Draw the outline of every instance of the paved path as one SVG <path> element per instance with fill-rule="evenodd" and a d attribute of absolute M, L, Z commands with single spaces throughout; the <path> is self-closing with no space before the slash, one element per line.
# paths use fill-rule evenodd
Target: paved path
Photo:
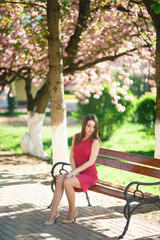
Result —
<path fill-rule="evenodd" d="M 51 165 L 38 159 L 22 155 L 23 156 L 16 155 L 11 160 L 11 153 L 1 151 L 0 154 L 1 158 L 0 167 L 0 240 L 45 240 L 105 240 L 114 240 L 120 235 L 126 222 L 121 211 L 124 201 L 114 199 L 110 197 L 95 193 L 89 192 L 92 207 L 88 207 L 84 193 L 77 193 L 76 198 L 76 203 L 79 215 L 75 224 L 62 224 L 61 221 L 67 215 L 67 201 L 65 195 L 63 198 L 59 209 L 60 215 L 57 224 L 53 224 L 52 226 L 44 226 L 43 223 L 47 218 L 49 210 L 46 207 L 51 203 L 52 193 L 49 185 L 51 180 L 50 173 Z M 124 239 L 131 240 L 131 239 L 142 240 L 160 240 L 160 227 L 139 219 L 134 214 L 129 229 Z"/>

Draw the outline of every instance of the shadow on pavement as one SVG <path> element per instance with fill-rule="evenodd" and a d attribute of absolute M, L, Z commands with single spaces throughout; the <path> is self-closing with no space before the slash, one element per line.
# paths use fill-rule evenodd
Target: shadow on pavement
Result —
<path fill-rule="evenodd" d="M 110 229 L 106 226 L 100 227 L 99 223 L 101 219 L 115 217 L 111 214 L 104 214 L 104 209 L 100 207 L 97 210 L 97 207 L 87 208 L 89 207 L 78 207 L 79 215 L 76 222 L 71 224 L 63 224 L 61 221 L 67 216 L 67 211 L 64 207 L 60 209 L 60 217 L 57 222 L 57 223 L 50 226 L 44 226 L 43 223 L 47 218 L 49 212 L 45 209 L 37 209 L 31 204 L 25 203 L 27 204 L 22 204 L 15 206 L 16 205 L 6 206 L 2 206 L 0 211 L 3 215 L 0 222 L 1 230 L 1 237 L 5 239 L 9 240 L 10 238 L 18 240 L 23 240 L 21 239 L 29 240 L 33 238 L 40 239 L 58 239 L 62 240 L 69 239 L 67 240 L 80 239 L 117 239 L 114 237 L 108 237 L 106 234 Z"/>

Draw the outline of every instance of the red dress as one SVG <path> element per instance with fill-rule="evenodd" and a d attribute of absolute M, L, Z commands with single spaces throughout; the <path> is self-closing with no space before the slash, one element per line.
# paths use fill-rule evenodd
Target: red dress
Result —
<path fill-rule="evenodd" d="M 94 138 L 90 137 L 86 139 L 81 141 L 75 146 L 73 147 L 73 151 L 75 159 L 76 167 L 78 167 L 82 165 L 84 163 L 88 161 L 90 156 L 93 139 Z M 98 180 L 98 176 L 95 163 L 93 165 L 79 173 L 80 174 L 76 176 L 78 179 L 82 188 L 83 189 L 77 189 L 76 187 L 75 191 L 81 191 L 86 192 L 91 186 L 95 185 Z M 79 136 L 78 135 L 77 133 L 75 137 Z"/>

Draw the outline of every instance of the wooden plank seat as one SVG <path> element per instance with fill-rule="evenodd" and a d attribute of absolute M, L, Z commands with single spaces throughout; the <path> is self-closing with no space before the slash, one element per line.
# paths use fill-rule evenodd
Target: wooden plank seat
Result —
<path fill-rule="evenodd" d="M 125 186 L 120 185 L 112 183 L 102 180 L 97 180 L 99 181 L 95 185 L 90 188 L 89 189 L 89 190 L 100 193 L 110 196 L 115 197 L 121 199 L 125 199 L 124 194 L 124 192 L 126 188 Z M 144 200 L 159 199 L 159 196 L 157 195 L 151 194 L 153 193 L 144 192 Z M 132 198 L 136 198 L 134 196 L 135 189 L 131 188 L 129 188 L 127 192 L 128 197 Z M 139 192 L 137 192 L 136 197 L 140 199 L 142 196 L 143 195 Z"/>
<path fill-rule="evenodd" d="M 88 190 L 103 194 L 122 199 L 126 201 L 124 208 L 124 216 L 127 220 L 126 225 L 123 232 L 118 238 L 122 238 L 127 232 L 131 216 L 135 210 L 143 204 L 154 204 L 160 210 L 160 196 L 149 192 L 145 192 L 140 189 L 144 186 L 160 186 L 160 179 L 155 182 L 139 182 L 135 180 L 127 185 L 128 186 L 119 185 L 115 183 L 111 183 L 105 180 L 101 180 L 99 179 L 97 183 Z M 102 165 L 108 167 L 114 168 L 125 171 L 159 179 L 160 177 L 160 159 L 153 158 L 129 153 L 121 152 L 108 149 L 100 148 L 99 154 L 96 160 L 96 164 Z M 66 168 L 70 166 L 68 163 L 61 162 L 54 164 L 51 171 L 53 178 L 51 185 L 52 190 L 54 191 L 54 186 L 56 183 L 56 177 L 55 172 L 58 166 L 60 175 L 69 171 L 70 170 Z M 88 205 L 90 205 L 89 197 L 87 192 L 86 197 L 88 201 Z M 137 204 L 133 206 L 132 203 Z"/>

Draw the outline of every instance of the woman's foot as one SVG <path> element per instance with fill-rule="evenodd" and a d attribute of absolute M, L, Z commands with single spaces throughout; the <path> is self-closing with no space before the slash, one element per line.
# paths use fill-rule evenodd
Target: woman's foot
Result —
<path fill-rule="evenodd" d="M 61 222 L 66 224 L 75 222 L 78 215 L 78 211 L 76 210 L 74 215 L 72 219 L 67 219 L 61 220 L 63 221 Z"/>
<path fill-rule="evenodd" d="M 48 220 L 44 222 L 44 225 L 47 226 L 51 225 L 55 222 L 56 223 L 59 216 L 59 212 L 58 211 L 56 215 L 53 219 L 53 220 L 48 221 L 50 220 Z"/>

